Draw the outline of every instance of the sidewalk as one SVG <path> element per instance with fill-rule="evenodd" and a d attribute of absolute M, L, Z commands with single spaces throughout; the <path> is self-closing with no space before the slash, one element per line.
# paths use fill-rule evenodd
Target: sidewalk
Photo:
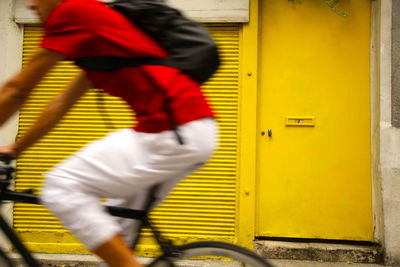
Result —
<path fill-rule="evenodd" d="M 49 267 L 99 267 L 100 261 L 98 258 L 92 255 L 48 254 L 35 254 L 35 256 L 44 266 Z M 385 265 L 373 264 L 366 264 L 338 262 L 318 262 L 310 261 L 288 260 L 269 260 L 275 267 L 382 267 Z M 212 263 L 206 260 L 199 263 L 196 260 L 196 264 L 188 263 L 187 267 L 231 267 L 238 266 L 233 264 L 225 263 Z M 147 263 L 151 260 L 147 258 L 141 258 L 141 262 Z M 22 263 L 16 267 L 26 267 Z"/>
<path fill-rule="evenodd" d="M 378 264 L 374 262 L 381 262 L 381 257 L 380 248 L 375 246 L 368 246 L 337 244 L 281 242 L 273 241 L 255 241 L 255 249 L 259 255 L 269 260 L 272 265 L 276 267 L 372 267 L 385 266 Z M 100 267 L 101 260 L 96 255 L 68 254 L 40 254 L 35 254 L 35 258 L 44 266 L 51 267 Z M 204 259 L 205 260 L 185 261 L 185 267 L 237 267 L 239 266 L 227 261 L 210 260 Z M 143 264 L 148 264 L 153 260 L 150 258 L 139 258 Z M 17 259 L 19 255 L 13 255 L 18 263 L 22 261 Z M 22 263 L 17 267 L 26 267 Z"/>
<path fill-rule="evenodd" d="M 271 260 L 270 262 L 276 267 L 290 267 L 294 266 L 299 267 L 376 267 L 380 266 L 381 267 L 385 265 L 371 264 L 347 263 L 342 263 L 322 262 L 303 261 L 289 260 Z"/>

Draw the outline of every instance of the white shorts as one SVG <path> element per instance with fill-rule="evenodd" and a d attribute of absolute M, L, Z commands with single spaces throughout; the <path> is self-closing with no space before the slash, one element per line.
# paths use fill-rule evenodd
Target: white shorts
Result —
<path fill-rule="evenodd" d="M 80 151 L 61 163 L 55 168 L 46 174 L 46 179 L 41 198 L 43 203 L 62 221 L 66 228 L 70 230 L 91 250 L 95 249 L 114 236 L 119 233 L 125 235 L 129 242 L 133 239 L 133 220 L 113 218 L 105 210 L 98 199 L 109 198 L 108 205 L 118 206 L 130 208 L 141 208 L 145 199 L 149 188 L 157 184 L 161 185 L 155 197 L 162 201 L 179 181 L 198 169 L 211 157 L 217 142 L 217 132 L 215 120 L 208 118 L 187 123 L 178 127 L 178 131 L 184 141 L 183 145 L 179 144 L 173 131 L 166 131 L 154 134 L 137 132 L 131 129 L 125 129 L 114 132 L 102 139 L 91 143 Z"/>

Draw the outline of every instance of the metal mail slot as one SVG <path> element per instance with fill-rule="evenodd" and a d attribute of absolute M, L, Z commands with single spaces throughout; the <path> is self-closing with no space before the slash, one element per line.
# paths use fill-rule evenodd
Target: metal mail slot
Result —
<path fill-rule="evenodd" d="M 302 117 L 298 116 L 300 117 L 287 117 L 286 120 L 286 126 L 290 126 L 305 127 L 315 127 L 315 118 L 313 117 Z"/>

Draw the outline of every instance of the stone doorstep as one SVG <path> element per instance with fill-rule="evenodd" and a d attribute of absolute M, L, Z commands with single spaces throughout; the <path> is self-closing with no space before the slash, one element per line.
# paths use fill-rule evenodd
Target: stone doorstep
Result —
<path fill-rule="evenodd" d="M 278 241 L 263 241 L 259 240 L 255 242 L 255 249 L 258 254 L 267 259 L 278 259 L 306 261 L 340 262 L 353 263 L 382 263 L 382 258 L 381 249 L 377 246 L 364 246 L 337 244 L 315 243 L 284 242 Z M 46 267 L 57 267 L 61 266 L 66 267 L 99 267 L 100 259 L 94 255 L 60 254 L 35 254 L 35 257 Z M 18 255 L 11 255 L 16 262 L 21 262 Z M 151 260 L 147 258 L 141 258 L 141 262 L 146 263 Z M 25 267 L 22 263 L 19 267 Z"/>
<path fill-rule="evenodd" d="M 269 259 L 307 260 L 310 261 L 336 262 L 359 263 L 383 263 L 383 254 L 381 248 L 378 246 L 369 246 L 353 245 L 339 244 L 317 243 L 284 242 L 282 241 L 263 241 L 259 240 L 255 242 L 255 251 L 263 257 Z"/>

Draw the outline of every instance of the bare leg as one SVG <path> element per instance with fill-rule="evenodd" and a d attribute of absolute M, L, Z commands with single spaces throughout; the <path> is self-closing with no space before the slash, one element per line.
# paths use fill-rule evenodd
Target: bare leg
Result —
<path fill-rule="evenodd" d="M 116 235 L 105 243 L 93 251 L 97 254 L 97 255 L 103 259 L 110 267 L 144 267 L 132 254 L 131 250 L 128 247 L 120 235 Z"/>

